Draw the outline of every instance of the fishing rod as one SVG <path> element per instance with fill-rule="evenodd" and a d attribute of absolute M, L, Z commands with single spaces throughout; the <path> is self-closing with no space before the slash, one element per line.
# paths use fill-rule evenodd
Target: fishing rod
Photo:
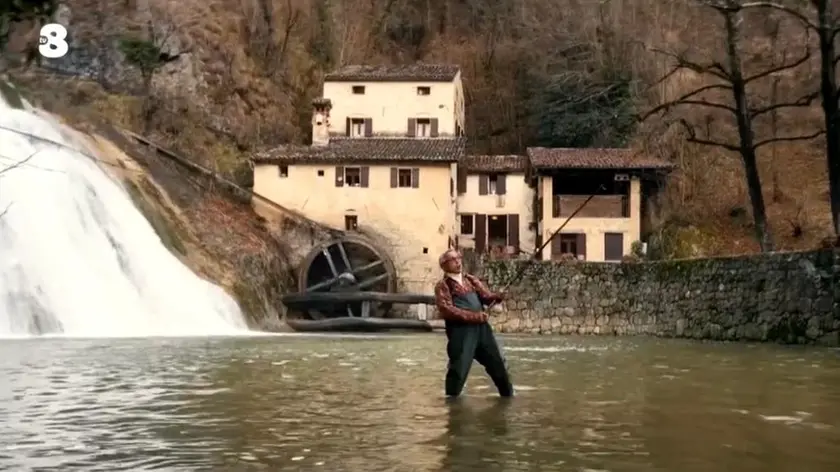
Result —
<path fill-rule="evenodd" d="M 605 189 L 603 185 L 599 185 L 598 189 L 593 193 L 564 221 L 562 225 L 555 230 L 532 255 L 529 259 L 530 260 L 536 259 L 537 257 L 543 250 L 563 229 L 571 220 L 575 216 L 601 191 Z M 516 282 L 522 277 L 530 265 L 531 264 L 523 264 L 517 271 L 512 278 L 508 281 L 500 292 L 504 293 Z M 488 307 L 488 309 L 497 303 L 493 302 Z"/>

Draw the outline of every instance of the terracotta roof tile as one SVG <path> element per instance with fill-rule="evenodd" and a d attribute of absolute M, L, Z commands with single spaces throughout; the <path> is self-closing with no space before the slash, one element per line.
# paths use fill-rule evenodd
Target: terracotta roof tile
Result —
<path fill-rule="evenodd" d="M 325 82 L 370 81 L 409 81 L 432 82 L 448 82 L 453 80 L 459 71 L 459 67 L 454 65 L 436 64 L 421 64 L 395 65 L 348 65 L 325 75 Z"/>
<path fill-rule="evenodd" d="M 463 158 L 459 164 L 468 172 L 524 172 L 527 164 L 527 157 L 518 155 L 468 155 Z"/>
<path fill-rule="evenodd" d="M 404 161 L 455 162 L 462 158 L 465 147 L 465 138 L 332 138 L 327 146 L 321 147 L 298 145 L 285 145 L 262 152 L 254 156 L 253 162 L 258 164 L 307 161 L 312 162 L 373 161 Z"/>
<path fill-rule="evenodd" d="M 527 154 L 531 164 L 536 169 L 670 169 L 675 167 L 672 163 L 645 155 L 635 150 L 615 148 L 555 148 L 531 147 L 527 149 Z"/>

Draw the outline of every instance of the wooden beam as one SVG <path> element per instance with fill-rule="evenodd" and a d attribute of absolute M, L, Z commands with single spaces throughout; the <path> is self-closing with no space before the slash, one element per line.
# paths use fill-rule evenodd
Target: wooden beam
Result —
<path fill-rule="evenodd" d="M 304 293 L 298 293 L 288 294 L 282 297 L 282 302 L 286 305 L 297 305 L 326 302 L 345 302 L 350 303 L 354 302 L 369 301 L 404 304 L 422 304 L 433 305 L 435 302 L 434 296 L 414 293 L 394 293 L 372 292 L 308 292 Z"/>

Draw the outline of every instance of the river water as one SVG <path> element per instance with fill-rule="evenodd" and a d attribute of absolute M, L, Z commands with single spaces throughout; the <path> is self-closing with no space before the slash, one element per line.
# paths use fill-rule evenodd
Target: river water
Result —
<path fill-rule="evenodd" d="M 444 337 L 436 335 L 368 337 L 295 337 L 79 340 L 60 339 L 8 340 L 0 341 L 0 471 L 85 471 L 160 470 L 183 471 L 532 471 L 834 471 L 840 470 L 840 354 L 837 350 L 794 348 L 764 345 L 718 344 L 639 338 L 502 338 L 519 395 L 510 402 L 498 401 L 482 368 L 474 366 L 464 398 L 450 405 L 442 399 Z"/>

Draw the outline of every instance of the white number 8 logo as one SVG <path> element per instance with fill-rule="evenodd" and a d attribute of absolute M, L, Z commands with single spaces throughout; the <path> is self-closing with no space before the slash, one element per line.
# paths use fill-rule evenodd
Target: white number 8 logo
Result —
<path fill-rule="evenodd" d="M 59 24 L 46 24 L 40 29 L 39 52 L 44 58 L 54 59 L 64 57 L 69 51 L 69 46 L 66 40 L 68 32 L 66 28 Z"/>

